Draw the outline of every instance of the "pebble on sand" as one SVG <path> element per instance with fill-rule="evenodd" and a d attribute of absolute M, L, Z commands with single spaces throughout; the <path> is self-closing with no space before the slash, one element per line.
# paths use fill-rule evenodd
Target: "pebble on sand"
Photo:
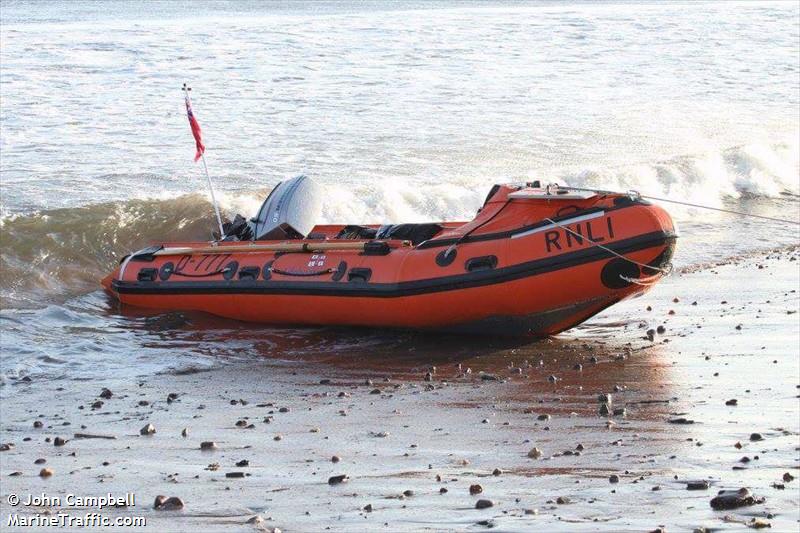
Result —
<path fill-rule="evenodd" d="M 47 478 L 51 477 L 54 473 L 53 469 L 47 468 L 42 468 L 39 473 L 39 476 L 43 478 Z"/>
<path fill-rule="evenodd" d="M 726 510 L 763 503 L 766 499 L 755 497 L 748 488 L 741 488 L 737 490 L 720 490 L 717 496 L 713 498 L 710 502 L 711 507 L 716 510 Z"/>
<path fill-rule="evenodd" d="M 481 485 L 477 484 L 472 484 L 474 485 L 470 485 L 469 490 L 470 495 L 475 495 L 483 492 L 483 489 Z"/>
<path fill-rule="evenodd" d="M 337 475 L 329 477 L 328 482 L 329 485 L 335 485 L 347 482 L 350 478 L 345 474 L 340 474 L 342 475 Z"/>
<path fill-rule="evenodd" d="M 613 484 L 618 483 L 619 483 L 619 476 L 615 474 L 613 474 L 609 476 L 609 482 Z"/>
<path fill-rule="evenodd" d="M 542 453 L 538 448 L 534 447 L 529 451 L 527 455 L 529 458 L 536 459 L 540 458 L 542 455 Z"/>
<path fill-rule="evenodd" d="M 759 441 L 764 440 L 763 436 L 759 433 L 752 433 L 750 436 L 750 441 Z"/>
<path fill-rule="evenodd" d="M 214 450 L 218 448 L 218 447 L 215 442 L 211 441 L 202 441 L 200 445 L 200 449 L 203 450 Z"/>
<path fill-rule="evenodd" d="M 480 499 L 476 502 L 475 507 L 477 509 L 484 509 L 489 508 L 494 506 L 494 502 L 492 500 L 484 499 Z"/>
<path fill-rule="evenodd" d="M 53 445 L 58 447 L 66 445 L 67 441 L 61 437 L 55 437 L 55 438 L 53 442 L 55 444 Z"/>
<path fill-rule="evenodd" d="M 148 424 L 141 428 L 140 431 L 140 435 L 141 435 L 145 436 L 154 434 L 156 431 L 155 427 L 152 424 L 148 423 Z"/>
<path fill-rule="evenodd" d="M 687 490 L 706 490 L 710 487 L 710 483 L 706 480 L 701 480 L 697 481 L 691 481 L 687 482 Z"/>
<path fill-rule="evenodd" d="M 179 510 L 184 508 L 184 503 L 181 498 L 175 496 L 167 497 L 162 495 L 158 495 L 155 499 L 154 504 L 154 509 L 159 510 Z"/>
<path fill-rule="evenodd" d="M 112 391 L 111 390 L 107 388 L 103 388 L 100 394 L 99 395 L 100 398 L 106 399 L 110 399 L 113 395 Z"/>

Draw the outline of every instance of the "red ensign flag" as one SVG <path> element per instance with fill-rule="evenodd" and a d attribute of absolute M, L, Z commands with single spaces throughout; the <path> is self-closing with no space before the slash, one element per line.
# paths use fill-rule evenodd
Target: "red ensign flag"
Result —
<path fill-rule="evenodd" d="M 185 99 L 185 102 L 189 121 L 192 133 L 196 142 L 196 149 L 195 162 L 201 158 L 205 150 L 205 147 L 202 141 L 202 134 L 200 126 L 193 114 L 190 100 L 187 92 Z"/>

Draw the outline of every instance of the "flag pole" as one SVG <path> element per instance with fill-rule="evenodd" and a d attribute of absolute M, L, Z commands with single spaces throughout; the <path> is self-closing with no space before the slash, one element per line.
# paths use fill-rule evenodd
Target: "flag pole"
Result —
<path fill-rule="evenodd" d="M 208 171 L 206 161 L 203 153 L 201 157 L 210 192 L 211 197 L 215 212 L 216 217 L 220 231 L 220 241 L 225 237 L 225 234 L 219 208 L 217 202 L 213 185 Z"/>
<path fill-rule="evenodd" d="M 191 100 L 189 94 L 191 88 L 184 82 L 182 90 L 184 91 L 188 115 L 193 134 L 197 143 L 199 156 L 202 160 L 203 166 L 209 189 L 216 217 L 220 232 L 220 241 L 225 237 L 223 225 L 212 181 L 209 173 L 204 155 L 205 147 L 202 143 L 199 126 L 194 118 L 191 106 Z M 194 160 L 197 161 L 197 155 Z"/>

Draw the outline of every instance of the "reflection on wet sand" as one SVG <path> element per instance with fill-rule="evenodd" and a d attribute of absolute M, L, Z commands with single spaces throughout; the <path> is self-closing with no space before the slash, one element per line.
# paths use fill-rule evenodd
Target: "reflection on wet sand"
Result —
<path fill-rule="evenodd" d="M 645 298 L 624 303 L 594 322 L 558 338 L 533 341 L 342 329 L 276 329 L 186 313 L 124 315 L 92 298 L 97 316 L 86 322 L 67 314 L 49 316 L 95 340 L 94 351 L 121 342 L 139 347 L 119 377 L 43 381 L 18 379 L 0 390 L 4 402 L 13 401 L 16 409 L 4 413 L 1 442 L 15 444 L 0 455 L 3 490 L 94 491 L 100 478 L 104 489 L 123 493 L 137 487 L 137 501 L 150 501 L 158 494 L 180 497 L 187 505 L 180 513 L 137 507 L 159 531 L 226 529 L 252 531 L 253 522 L 286 530 L 390 531 L 449 530 L 557 531 L 737 529 L 757 518 L 781 531 L 796 528 L 800 373 L 797 303 L 796 253 L 759 261 L 761 275 L 745 289 L 736 284 L 742 264 L 674 277 Z M 709 505 L 718 490 L 746 487 L 755 495 L 752 505 L 719 513 Z M 42 457 L 55 473 L 44 482 L 30 465 Z M 113 440 L 74 438 L 79 431 L 117 437 Z M 153 373 L 145 365 L 156 357 L 168 362 Z M 66 350 L 51 367 L 70 363 Z M 57 435 L 67 441 L 63 447 L 52 446 Z M 200 451 L 201 442 L 214 442 L 210 450 Z M 139 435 L 151 423 L 156 433 Z M 103 323 L 95 333 L 86 323 Z"/>

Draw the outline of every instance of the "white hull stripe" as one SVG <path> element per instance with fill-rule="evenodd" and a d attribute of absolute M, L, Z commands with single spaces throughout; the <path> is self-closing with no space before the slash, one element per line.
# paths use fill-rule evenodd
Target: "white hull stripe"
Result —
<path fill-rule="evenodd" d="M 552 224 L 532 229 L 521 233 L 515 234 L 511 236 L 512 239 L 519 238 L 545 231 L 562 226 L 593 219 L 601 217 L 605 215 L 604 211 L 597 212 L 560 221 L 559 221 L 558 225 Z"/>

